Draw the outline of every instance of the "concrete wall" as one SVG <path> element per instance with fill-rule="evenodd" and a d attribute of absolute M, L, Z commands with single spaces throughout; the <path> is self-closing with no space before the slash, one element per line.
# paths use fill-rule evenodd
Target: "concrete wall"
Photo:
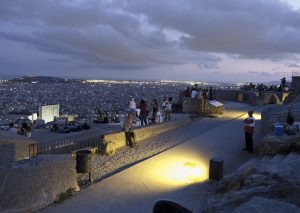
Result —
<path fill-rule="evenodd" d="M 166 123 L 150 125 L 148 126 L 133 130 L 135 137 L 135 142 L 139 142 L 140 141 L 154 136 L 167 131 L 186 125 L 188 125 L 191 121 L 190 117 L 185 119 L 179 120 Z M 101 147 L 98 149 L 102 152 L 106 154 L 110 154 L 115 152 L 118 149 L 126 146 L 125 134 L 122 130 L 122 132 L 119 132 L 108 134 L 103 135 L 102 140 Z"/>
<path fill-rule="evenodd" d="M 17 135 L 13 133 L 6 131 L 0 131 L 0 165 L 1 165 L 21 160 L 28 159 L 37 155 L 37 143 L 34 141 L 30 140 L 25 137 Z"/>
<path fill-rule="evenodd" d="M 201 100 L 199 99 L 193 99 L 189 97 L 184 97 L 183 100 L 182 107 L 182 111 L 185 113 L 200 113 L 201 109 Z"/>
<path fill-rule="evenodd" d="M 76 178 L 77 176 L 75 168 L 76 166 L 76 161 L 69 156 L 61 155 L 54 155 L 42 156 L 42 155 L 24 162 L 17 162 L 4 166 L 0 166 L 0 212 L 32 212 L 44 207 L 52 203 L 58 199 L 60 195 L 70 189 L 76 190 L 80 189 L 78 187 Z"/>
<path fill-rule="evenodd" d="M 291 89 L 295 91 L 296 92 L 300 92 L 300 76 L 293 76 L 292 78 Z"/>
<path fill-rule="evenodd" d="M 242 92 L 238 90 L 214 90 L 213 93 L 213 98 L 217 100 L 226 101 L 237 101 L 237 98 L 238 92 Z"/>

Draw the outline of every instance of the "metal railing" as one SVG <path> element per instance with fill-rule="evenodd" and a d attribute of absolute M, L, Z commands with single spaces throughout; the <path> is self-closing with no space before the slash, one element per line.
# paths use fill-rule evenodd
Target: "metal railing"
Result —
<path fill-rule="evenodd" d="M 37 154 L 71 154 L 73 151 L 85 148 L 92 147 L 99 147 L 102 138 L 101 134 L 98 129 L 98 131 L 92 132 L 88 132 L 83 134 L 71 136 L 65 138 L 47 141 L 42 143 L 37 144 Z"/>
<path fill-rule="evenodd" d="M 80 134 L 67 137 L 64 138 L 51 140 L 42 142 L 37 144 L 37 154 L 71 154 L 73 151 L 90 147 L 96 147 L 101 148 L 100 144 L 102 140 L 102 134 L 104 133 L 98 130 L 94 130 L 96 131 L 91 131 Z M 176 113 L 172 113 L 171 117 L 171 121 L 173 121 L 183 119 L 187 117 L 186 115 L 182 113 L 178 114 Z M 32 148 L 29 149 L 29 154 L 31 155 L 35 155 L 36 150 L 32 150 L 34 149 Z"/>

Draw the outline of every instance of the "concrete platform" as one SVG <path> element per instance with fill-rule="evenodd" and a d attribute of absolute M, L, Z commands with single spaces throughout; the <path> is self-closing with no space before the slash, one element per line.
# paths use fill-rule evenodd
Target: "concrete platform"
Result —
<path fill-rule="evenodd" d="M 199 212 L 201 205 L 205 200 L 206 195 L 212 191 L 214 184 L 208 181 L 208 168 L 209 160 L 213 157 L 218 157 L 224 159 L 224 173 L 227 174 L 231 172 L 239 166 L 256 155 L 241 151 L 244 146 L 243 120 L 249 107 L 242 107 L 238 113 L 232 108 L 233 113 L 228 113 L 228 121 L 223 124 L 204 133 L 187 142 L 162 153 L 129 168 L 85 189 L 69 200 L 63 203 L 53 205 L 41 211 L 46 213 L 51 212 L 106 212 L 110 213 L 125 212 L 152 212 L 152 208 L 155 202 L 160 199 L 170 199 L 180 203 L 194 212 Z M 210 119 L 202 120 L 195 122 L 210 122 Z M 257 120 L 257 125 L 256 129 L 259 130 L 259 120 Z M 256 131 L 256 137 L 260 134 Z M 230 118 L 230 114 L 235 117 Z"/>

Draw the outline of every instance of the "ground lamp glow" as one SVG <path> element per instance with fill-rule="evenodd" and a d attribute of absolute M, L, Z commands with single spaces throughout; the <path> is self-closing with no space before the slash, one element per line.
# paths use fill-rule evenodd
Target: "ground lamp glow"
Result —
<path fill-rule="evenodd" d="M 172 158 L 159 163 L 156 168 L 154 174 L 159 181 L 169 185 L 186 185 L 194 183 L 202 182 L 208 179 L 208 170 L 204 163 L 198 160 L 179 158 Z"/>

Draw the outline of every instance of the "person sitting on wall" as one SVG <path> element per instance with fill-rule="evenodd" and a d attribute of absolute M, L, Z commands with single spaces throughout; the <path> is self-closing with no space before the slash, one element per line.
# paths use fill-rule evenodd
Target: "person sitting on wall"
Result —
<path fill-rule="evenodd" d="M 85 122 L 82 126 L 82 128 L 86 130 L 90 129 L 90 125 Z"/>
<path fill-rule="evenodd" d="M 120 123 L 120 119 L 118 114 L 115 110 L 112 115 L 112 122 L 115 123 Z"/>
<path fill-rule="evenodd" d="M 103 122 L 103 113 L 99 110 L 97 110 L 97 112 L 95 116 L 94 122 L 96 123 L 100 123 Z"/>
<path fill-rule="evenodd" d="M 109 117 L 107 112 L 104 112 L 103 117 L 103 121 L 100 123 L 109 123 Z"/>
<path fill-rule="evenodd" d="M 9 123 L 9 128 L 7 130 L 14 133 L 17 133 L 17 129 L 14 127 L 14 123 Z"/>
<path fill-rule="evenodd" d="M 24 123 L 26 122 L 22 123 L 21 127 L 18 129 L 17 133 L 21 135 L 28 136 L 26 137 L 31 138 L 31 130 L 30 126 L 26 123 Z"/>
<path fill-rule="evenodd" d="M 295 127 L 293 126 L 294 122 L 294 119 L 290 111 L 289 110 L 286 121 L 284 125 L 284 130 L 288 135 L 292 135 L 296 134 L 295 131 Z M 298 131 L 298 126 L 296 128 Z"/>

